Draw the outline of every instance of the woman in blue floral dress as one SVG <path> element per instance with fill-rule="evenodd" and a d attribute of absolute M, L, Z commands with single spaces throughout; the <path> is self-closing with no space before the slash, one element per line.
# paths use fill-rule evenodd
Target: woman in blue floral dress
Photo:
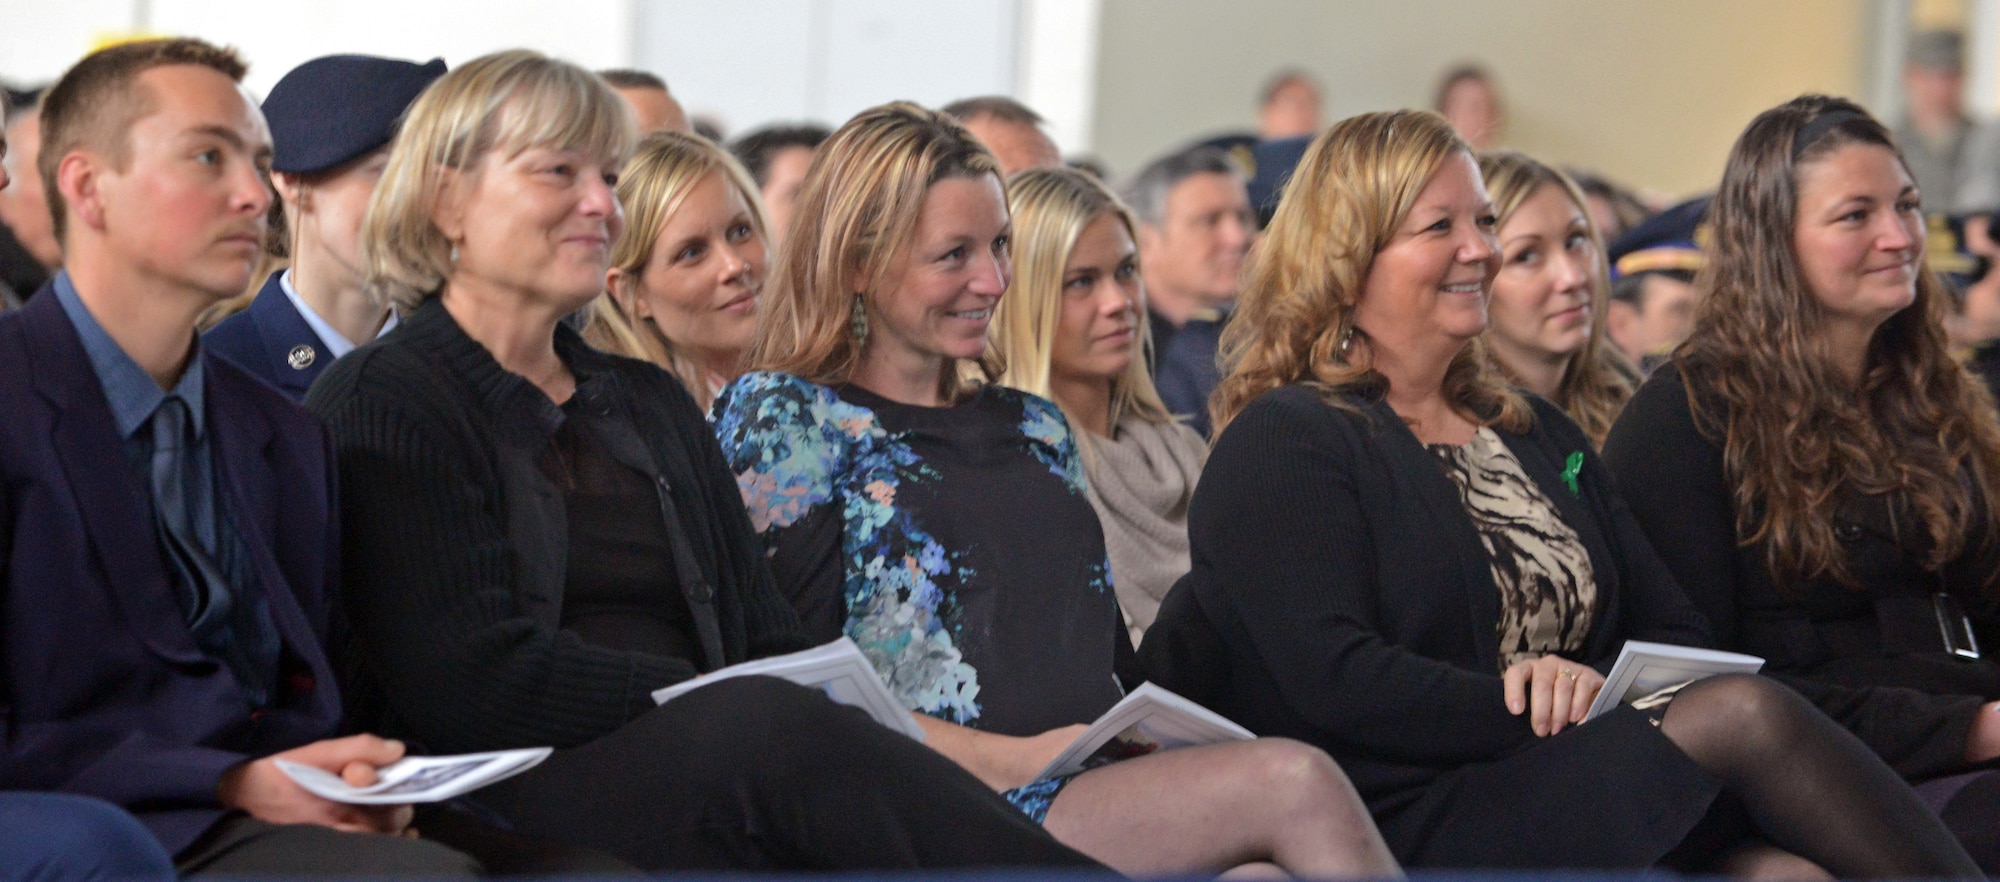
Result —
<path fill-rule="evenodd" d="M 966 379 L 998 373 L 987 359 L 987 325 L 1009 281 L 1008 212 L 993 157 L 950 118 L 907 104 L 891 104 L 858 115 L 819 149 L 804 183 L 747 373 L 726 387 L 715 402 L 715 427 L 780 583 L 815 638 L 852 637 L 927 731 L 929 744 L 1000 790 L 1062 841 L 1129 875 L 1208 871 L 1264 862 L 1299 876 L 1379 876 L 1400 873 L 1342 772 L 1316 748 L 1277 739 L 1179 750 L 1102 766 L 1068 778 L 1037 781 L 1040 769 L 1123 695 L 1115 670 L 1130 650 L 1109 579 L 1103 536 L 1086 494 L 1074 438 L 1056 405 L 1023 392 Z"/>

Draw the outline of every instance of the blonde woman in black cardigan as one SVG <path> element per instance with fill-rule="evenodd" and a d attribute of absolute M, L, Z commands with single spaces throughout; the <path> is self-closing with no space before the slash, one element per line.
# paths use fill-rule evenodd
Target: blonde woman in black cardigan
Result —
<path fill-rule="evenodd" d="M 361 702 L 354 714 L 433 753 L 555 746 L 546 763 L 470 797 L 520 831 L 605 851 L 645 869 L 841 869 L 1093 864 L 1047 836 L 972 776 L 928 748 L 811 689 L 770 677 L 735 677 L 656 706 L 651 692 L 730 664 L 809 646 L 775 584 L 720 451 L 692 397 L 659 367 L 594 351 L 560 321 L 599 295 L 624 218 L 610 185 L 630 148 L 633 125 L 620 99 L 591 72 L 522 49 L 478 58 L 442 77 L 412 105 L 364 224 L 362 250 L 372 287 L 408 312 L 398 330 L 343 359 L 319 379 L 307 405 L 326 422 L 340 469 L 343 586 Z"/>
<path fill-rule="evenodd" d="M 1902 782 L 1866 748 L 1789 690 L 1756 676 L 1717 676 L 1685 686 L 1662 707 L 1624 708 L 1577 726 L 1625 638 L 1702 644 L 1706 629 L 1624 511 L 1586 437 L 1552 406 L 1499 384 L 1478 349 L 1496 258 L 1493 211 L 1471 154 L 1440 117 L 1419 111 L 1356 116 L 1322 134 L 1305 156 L 1263 242 L 1223 351 L 1231 369 L 1214 402 L 1220 433 L 1190 514 L 1194 570 L 1169 597 L 1144 647 L 1149 673 L 1258 731 L 1319 744 L 1344 765 L 1399 859 L 1414 867 L 1678 867 L 1749 874 L 1773 869 L 1857 877 L 1977 875 L 1977 868 Z"/>

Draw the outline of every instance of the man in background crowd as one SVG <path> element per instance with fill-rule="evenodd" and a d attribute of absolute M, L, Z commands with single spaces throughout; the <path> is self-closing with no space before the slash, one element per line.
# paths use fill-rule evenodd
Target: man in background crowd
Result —
<path fill-rule="evenodd" d="M 1273 76 L 1262 90 L 1258 116 L 1259 135 L 1262 140 L 1269 141 L 1315 135 L 1321 127 L 1321 92 L 1315 80 L 1305 71 L 1298 69 L 1285 69 Z"/>
<path fill-rule="evenodd" d="M 1043 129 L 1044 119 L 1033 110 L 1013 99 L 1002 96 L 983 96 L 956 101 L 941 108 L 943 112 L 955 118 L 994 153 L 1004 177 L 1027 168 L 1057 167 L 1062 164 L 1060 151 Z"/>
<path fill-rule="evenodd" d="M 597 72 L 632 108 L 639 133 L 643 135 L 659 131 L 674 131 L 690 133 L 694 131 L 682 106 L 670 92 L 665 81 L 655 74 L 635 69 L 611 69 Z"/>
<path fill-rule="evenodd" d="M 759 188 L 765 211 L 771 250 L 775 250 L 781 242 L 793 212 L 793 206 L 815 150 L 831 133 L 826 127 L 813 124 L 772 126 L 750 132 L 735 141 L 729 148 L 749 172 Z"/>
<path fill-rule="evenodd" d="M 1440 81 L 1434 100 L 1433 108 L 1448 120 L 1461 137 L 1476 151 L 1491 150 L 1498 146 L 1504 137 L 1506 125 L 1504 106 L 1497 83 L 1486 69 L 1475 64 L 1464 64 L 1447 71 Z"/>
<path fill-rule="evenodd" d="M 23 93 L 19 102 L 10 101 L 4 117 L 7 151 L 0 163 L 13 184 L 0 191 L 0 309 L 11 308 L 38 290 L 61 263 L 61 250 L 56 240 L 44 186 L 36 168 L 41 146 L 40 97 L 38 93 Z"/>
<path fill-rule="evenodd" d="M 1962 35 L 1949 31 L 1926 31 L 1913 35 L 1907 49 L 1902 76 L 1906 116 L 1894 133 L 1924 200 L 1925 211 L 1953 214 L 2000 209 L 2000 125 L 1978 125 L 1964 113 L 1964 52 Z"/>
<path fill-rule="evenodd" d="M 1214 147 L 1198 147 L 1158 159 L 1141 170 L 1123 189 L 1122 196 L 1140 220 L 1140 267 L 1147 295 L 1147 318 L 1153 339 L 1156 385 L 1170 412 L 1190 417 L 1190 424 L 1206 435 L 1208 428 L 1206 399 L 1221 378 L 1215 360 L 1220 334 L 1239 286 L 1241 273 L 1257 229 L 1242 169 L 1229 155 Z"/>

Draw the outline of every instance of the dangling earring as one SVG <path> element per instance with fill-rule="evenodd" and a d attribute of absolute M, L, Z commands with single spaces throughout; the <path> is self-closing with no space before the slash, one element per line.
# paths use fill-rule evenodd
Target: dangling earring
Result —
<path fill-rule="evenodd" d="M 454 241 L 451 245 L 449 253 L 449 263 L 455 266 L 459 261 L 459 246 Z"/>
<path fill-rule="evenodd" d="M 1355 329 L 1350 325 L 1342 334 L 1337 346 L 1337 357 L 1341 362 L 1346 362 L 1351 351 L 1355 336 Z"/>
<path fill-rule="evenodd" d="M 850 329 L 857 349 L 865 342 L 868 332 L 868 324 L 861 294 L 857 293 L 854 297 L 850 316 Z"/>

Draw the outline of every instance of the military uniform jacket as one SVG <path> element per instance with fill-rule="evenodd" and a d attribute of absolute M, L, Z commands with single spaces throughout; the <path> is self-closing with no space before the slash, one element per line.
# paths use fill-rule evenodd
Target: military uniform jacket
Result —
<path fill-rule="evenodd" d="M 280 272 L 271 275 L 248 308 L 218 324 L 203 335 L 204 347 L 284 391 L 296 402 L 302 402 L 308 389 L 334 357 L 284 292 Z"/>

